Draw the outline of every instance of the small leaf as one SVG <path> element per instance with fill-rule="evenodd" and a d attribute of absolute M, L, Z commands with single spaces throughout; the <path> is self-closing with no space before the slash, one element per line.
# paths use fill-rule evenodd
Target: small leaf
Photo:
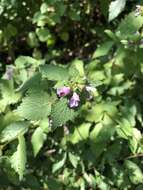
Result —
<path fill-rule="evenodd" d="M 136 17 L 134 14 L 135 13 L 130 13 L 130 14 L 126 16 L 124 20 L 120 23 L 116 31 L 116 35 L 122 40 L 125 39 L 123 40 L 130 38 L 132 38 L 138 30 L 142 27 L 143 23 L 143 17 L 141 16 Z"/>
<path fill-rule="evenodd" d="M 2 143 L 11 141 L 18 137 L 18 136 L 23 134 L 26 133 L 27 129 L 28 131 L 29 122 L 21 121 L 17 121 L 19 122 L 15 122 L 7 126 L 2 132 L 0 136 L 0 142 L 2 142 Z"/>
<path fill-rule="evenodd" d="M 69 137 L 69 141 L 73 143 L 71 144 L 75 144 L 81 141 L 86 140 L 89 136 L 89 132 L 91 125 L 90 123 L 82 123 L 84 124 L 79 125 L 81 126 L 75 127 L 73 134 L 70 134 Z"/>
<path fill-rule="evenodd" d="M 111 21 L 117 17 L 123 10 L 124 9 L 126 4 L 126 0 L 114 0 L 116 1 L 112 1 L 109 7 L 109 21 Z"/>
<path fill-rule="evenodd" d="M 17 151 L 12 155 L 10 159 L 11 165 L 12 168 L 18 173 L 20 181 L 21 180 L 23 179 L 24 172 L 25 170 L 26 160 L 26 146 L 24 137 L 21 134 L 18 138 L 19 143 L 17 147 Z"/>
<path fill-rule="evenodd" d="M 36 129 L 33 134 L 32 137 L 31 141 L 32 143 L 34 154 L 34 156 L 37 156 L 38 152 L 39 152 L 43 145 L 45 140 L 46 140 L 46 135 L 40 127 L 36 128 Z"/>
<path fill-rule="evenodd" d="M 58 162 L 53 165 L 52 172 L 54 173 L 64 166 L 67 156 L 67 154 L 65 153 L 61 161 Z"/>
<path fill-rule="evenodd" d="M 48 40 L 50 33 L 48 29 L 46 28 L 37 28 L 36 33 L 38 36 L 40 41 L 42 42 L 46 42 Z"/>
<path fill-rule="evenodd" d="M 106 42 L 96 49 L 94 53 L 92 58 L 94 58 L 92 59 L 96 58 L 107 55 L 110 50 L 112 47 L 114 43 L 115 42 L 109 41 L 107 42 Z"/>
<path fill-rule="evenodd" d="M 79 157 L 76 156 L 70 152 L 69 151 L 68 157 L 69 155 L 69 159 L 74 168 L 78 168 L 77 167 L 79 161 Z"/>
<path fill-rule="evenodd" d="M 127 171 L 130 179 L 133 184 L 138 184 L 143 182 L 143 174 L 139 166 L 133 162 L 129 160 L 126 160 L 125 162 L 125 166 L 128 170 Z"/>

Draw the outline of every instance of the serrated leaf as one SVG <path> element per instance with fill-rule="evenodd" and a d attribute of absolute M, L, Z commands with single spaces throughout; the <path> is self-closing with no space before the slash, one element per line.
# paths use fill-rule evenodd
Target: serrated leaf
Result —
<path fill-rule="evenodd" d="M 119 125 L 116 130 L 118 135 L 123 138 L 125 139 L 129 139 L 127 138 L 132 137 L 133 133 L 133 128 L 128 120 L 124 118 L 122 118 L 118 121 L 119 123 Z"/>
<path fill-rule="evenodd" d="M 142 26 L 143 24 L 143 17 L 141 16 L 136 17 L 134 14 L 135 13 L 130 13 L 129 15 L 125 17 L 125 18 L 119 25 L 116 31 L 116 35 L 121 39 L 126 39 L 133 36 Z"/>
<path fill-rule="evenodd" d="M 20 93 L 16 93 L 14 89 L 14 82 L 12 80 L 6 81 L 8 80 L 2 80 L 0 84 L 0 86 L 2 97 L 3 104 L 7 105 L 17 103 L 18 100 L 20 99 L 21 95 Z"/>
<path fill-rule="evenodd" d="M 57 127 L 62 125 L 69 121 L 73 120 L 76 115 L 75 111 L 74 110 L 69 108 L 68 106 L 68 102 L 67 100 L 63 98 L 64 99 L 62 99 L 58 101 L 52 106 L 51 115 L 52 123 L 53 127 Z"/>
<path fill-rule="evenodd" d="M 10 159 L 11 165 L 12 168 L 18 173 L 20 181 L 21 180 L 23 179 L 24 172 L 25 170 L 26 160 L 26 146 L 24 137 L 21 134 L 18 139 L 19 143 L 17 147 L 17 151 L 12 155 Z"/>
<path fill-rule="evenodd" d="M 114 43 L 115 42 L 109 41 L 107 42 L 106 42 L 96 49 L 94 53 L 92 58 L 94 58 L 92 59 L 96 58 L 107 55 L 110 50 L 112 47 Z"/>
<path fill-rule="evenodd" d="M 26 67 L 31 65 L 36 67 L 42 64 L 42 61 L 41 60 L 37 60 L 29 56 L 20 56 L 15 60 L 15 64 L 18 69 L 22 69 Z"/>
<path fill-rule="evenodd" d="M 110 4 L 109 9 L 109 21 L 111 21 L 117 17 L 123 10 L 124 9 L 126 4 L 126 0 L 114 0 L 116 1 L 112 1 Z"/>
<path fill-rule="evenodd" d="M 22 102 L 19 107 L 18 106 L 17 112 L 20 116 L 26 119 L 34 121 L 40 120 L 46 118 L 49 114 L 50 116 L 51 108 L 51 102 L 49 100 L 50 98 L 46 92 L 42 91 L 32 91 L 32 92 L 28 94 L 25 98 L 23 98 Z"/>
<path fill-rule="evenodd" d="M 24 92 L 30 89 L 34 88 L 39 87 L 41 79 L 41 74 L 39 73 L 37 73 L 34 75 L 22 84 L 17 90 L 18 91 Z"/>
<path fill-rule="evenodd" d="M 55 81 L 62 80 L 67 80 L 69 76 L 68 70 L 64 67 L 57 65 L 45 65 L 41 67 L 41 72 L 43 77 L 48 79 L 51 80 Z"/>
<path fill-rule="evenodd" d="M 38 152 L 39 152 L 43 145 L 45 140 L 46 140 L 46 135 L 40 127 L 37 127 L 32 136 L 31 142 L 33 147 L 34 155 L 35 156 L 37 156 Z"/>
<path fill-rule="evenodd" d="M 20 134 L 23 134 L 27 132 L 29 124 L 29 122 L 22 121 L 19 121 L 15 122 L 9 125 L 5 128 L 4 129 L 1 134 L 0 137 L 0 142 L 2 142 L 2 143 L 11 141 L 18 137 Z"/>
<path fill-rule="evenodd" d="M 54 164 L 52 168 L 52 172 L 54 173 L 64 166 L 67 156 L 66 152 L 63 156 L 62 160 Z"/>

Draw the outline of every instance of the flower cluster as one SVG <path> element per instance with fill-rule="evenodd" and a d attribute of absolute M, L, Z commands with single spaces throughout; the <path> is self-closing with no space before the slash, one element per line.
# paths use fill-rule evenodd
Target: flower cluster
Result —
<path fill-rule="evenodd" d="M 74 108 L 79 106 L 80 98 L 79 96 L 75 91 L 72 96 L 69 100 L 69 106 L 70 108 Z M 68 87 L 65 86 L 57 89 L 57 94 L 59 97 L 63 97 L 68 95 L 71 94 L 71 89 Z"/>

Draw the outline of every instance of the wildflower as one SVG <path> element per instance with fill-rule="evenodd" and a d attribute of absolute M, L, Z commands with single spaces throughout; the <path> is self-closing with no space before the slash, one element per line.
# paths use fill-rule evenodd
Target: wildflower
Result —
<path fill-rule="evenodd" d="M 57 90 L 57 94 L 59 97 L 63 97 L 68 95 L 68 93 L 69 95 L 71 91 L 69 87 L 63 86 L 65 87 L 58 88 Z"/>
<path fill-rule="evenodd" d="M 79 105 L 80 100 L 79 95 L 75 92 L 74 91 L 73 95 L 69 101 L 69 104 L 70 108 L 78 107 Z"/>

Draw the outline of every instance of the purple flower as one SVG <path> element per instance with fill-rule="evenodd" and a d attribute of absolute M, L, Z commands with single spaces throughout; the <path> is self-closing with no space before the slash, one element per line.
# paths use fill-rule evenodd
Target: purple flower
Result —
<path fill-rule="evenodd" d="M 80 100 L 79 95 L 75 92 L 74 91 L 73 95 L 69 101 L 69 104 L 70 108 L 78 107 Z"/>
<path fill-rule="evenodd" d="M 59 97 L 63 97 L 69 94 L 70 94 L 71 90 L 70 91 L 70 87 L 67 87 L 65 86 L 57 89 L 57 94 Z"/>

